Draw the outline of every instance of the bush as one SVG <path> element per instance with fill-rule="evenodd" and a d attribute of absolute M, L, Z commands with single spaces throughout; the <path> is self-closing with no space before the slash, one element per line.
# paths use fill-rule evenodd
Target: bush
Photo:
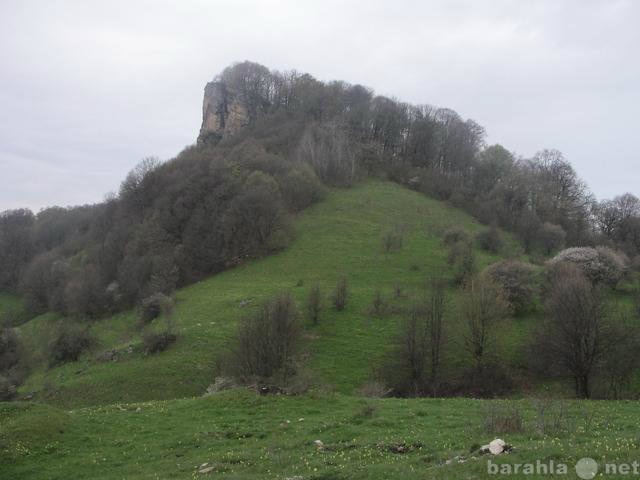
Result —
<path fill-rule="evenodd" d="M 144 334 L 142 339 L 144 352 L 148 354 L 163 352 L 172 344 L 177 340 L 177 336 L 169 331 L 165 331 L 163 332 L 147 332 Z"/>
<path fill-rule="evenodd" d="M 378 381 L 370 381 L 361 386 L 357 391 L 358 395 L 365 397 L 374 398 L 380 398 L 385 397 L 390 394 L 392 390 L 382 383 Z"/>
<path fill-rule="evenodd" d="M 444 232 L 443 237 L 443 244 L 450 247 L 456 244 L 464 242 L 465 243 L 469 243 L 471 239 L 468 233 L 463 229 L 459 227 L 452 227 Z"/>
<path fill-rule="evenodd" d="M 389 231 L 383 235 L 382 242 L 383 252 L 388 253 L 395 252 L 401 250 L 403 245 L 403 232 L 399 229 L 395 229 Z"/>
<path fill-rule="evenodd" d="M 16 391 L 15 385 L 13 385 L 9 379 L 3 375 L 0 374 L 0 401 L 6 401 L 11 399 L 15 395 Z"/>
<path fill-rule="evenodd" d="M 491 253 L 498 253 L 504 247 L 504 242 L 501 234 L 498 228 L 493 226 L 480 232 L 476 236 L 476 240 L 479 246 L 484 250 Z"/>
<path fill-rule="evenodd" d="M 465 373 L 461 389 L 464 394 L 474 397 L 483 398 L 490 398 L 502 396 L 509 394 L 514 389 L 514 382 L 512 377 L 504 366 L 496 361 L 492 361 L 484 364 L 482 366 L 469 369 Z"/>
<path fill-rule="evenodd" d="M 244 318 L 240 325 L 236 342 L 226 366 L 229 375 L 246 382 L 256 379 L 274 379 L 277 375 L 284 385 L 295 371 L 294 358 L 301 336 L 297 310 L 292 296 L 288 293 L 283 293 L 264 303 L 254 315 Z"/>
<path fill-rule="evenodd" d="M 453 266 L 453 282 L 457 285 L 461 285 L 468 281 L 476 273 L 476 257 L 471 243 L 466 241 L 459 242 L 451 246 L 448 259 L 448 263 Z"/>
<path fill-rule="evenodd" d="M 387 311 L 387 305 L 385 300 L 380 290 L 379 289 L 374 292 L 371 304 L 369 310 L 369 314 L 374 317 L 381 317 L 385 315 Z"/>
<path fill-rule="evenodd" d="M 138 316 L 141 324 L 146 324 L 163 315 L 168 315 L 172 312 L 173 306 L 173 300 L 169 297 L 161 293 L 155 293 L 144 299 L 141 302 L 138 309 Z"/>
<path fill-rule="evenodd" d="M 562 251 L 549 262 L 551 269 L 561 263 L 571 263 L 579 267 L 591 282 L 595 284 L 605 284 L 611 286 L 615 286 L 624 275 L 627 261 L 625 256 L 606 247 L 599 247 L 595 248 L 587 247 L 573 247 Z"/>
<path fill-rule="evenodd" d="M 524 421 L 522 413 L 516 405 L 509 405 L 502 402 L 498 403 L 491 403 L 484 414 L 483 423 L 483 429 L 488 433 L 494 434 L 515 433 L 521 433 L 524 429 Z"/>
<path fill-rule="evenodd" d="M 348 283 L 346 277 L 342 275 L 339 279 L 333 294 L 333 302 L 334 306 L 337 311 L 342 311 L 346 306 L 348 298 Z"/>
<path fill-rule="evenodd" d="M 49 366 L 52 367 L 68 362 L 77 361 L 80 355 L 94 345 L 95 341 L 88 331 L 88 330 L 80 327 L 72 326 L 62 323 L 57 333 L 50 345 L 49 352 Z"/>
<path fill-rule="evenodd" d="M 279 185 L 286 204 L 291 210 L 300 211 L 304 209 L 323 198 L 324 194 L 324 189 L 313 169 L 308 164 L 300 164 L 292 168 L 283 176 L 278 179 Z"/>
<path fill-rule="evenodd" d="M 505 295 L 506 300 L 510 303 L 515 313 L 522 313 L 532 304 L 534 293 L 533 279 L 534 269 L 531 265 L 517 260 L 504 260 L 490 265 L 485 269 L 483 273 L 491 278 L 495 283 L 501 287 Z"/>
<path fill-rule="evenodd" d="M 314 325 L 318 325 L 320 318 L 320 314 L 322 307 L 322 297 L 320 287 L 316 282 L 312 287 L 309 293 L 307 301 L 307 310 L 309 318 Z"/>
<path fill-rule="evenodd" d="M 7 372 L 17 365 L 20 360 L 21 354 L 20 342 L 13 328 L 6 327 L 0 330 L 0 372 Z"/>

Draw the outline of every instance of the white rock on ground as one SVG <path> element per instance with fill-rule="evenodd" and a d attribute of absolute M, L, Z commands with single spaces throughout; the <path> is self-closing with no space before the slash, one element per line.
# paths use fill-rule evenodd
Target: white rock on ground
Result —
<path fill-rule="evenodd" d="M 493 441 L 489 443 L 489 452 L 494 455 L 498 455 L 502 453 L 505 449 L 506 443 L 501 439 L 494 439 Z"/>

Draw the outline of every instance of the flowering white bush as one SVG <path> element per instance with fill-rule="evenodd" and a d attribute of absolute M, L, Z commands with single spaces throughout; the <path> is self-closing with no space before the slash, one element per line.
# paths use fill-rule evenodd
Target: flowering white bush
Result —
<path fill-rule="evenodd" d="M 614 287 L 622 277 L 625 272 L 628 261 L 625 255 L 615 251 L 609 248 L 600 246 L 595 248 L 587 247 L 574 247 L 563 250 L 549 262 L 552 267 L 561 262 L 569 262 L 579 266 L 590 280 L 595 283 L 604 283 Z"/>

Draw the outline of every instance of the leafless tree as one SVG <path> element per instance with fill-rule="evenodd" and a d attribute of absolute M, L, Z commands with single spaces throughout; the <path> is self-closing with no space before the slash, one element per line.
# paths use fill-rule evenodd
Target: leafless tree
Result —
<path fill-rule="evenodd" d="M 470 281 L 466 289 L 465 295 L 462 301 L 462 318 L 466 325 L 466 333 L 464 341 L 465 346 L 473 360 L 475 369 L 481 370 L 494 343 L 498 324 L 509 312 L 509 305 L 501 288 L 487 277 L 479 277 Z"/>
<path fill-rule="evenodd" d="M 564 264 L 557 269 L 551 279 L 546 306 L 546 321 L 537 339 L 537 352 L 543 355 L 547 364 L 558 367 L 574 380 L 576 395 L 581 398 L 590 398 L 592 390 L 592 380 L 597 370 L 614 346 L 616 335 L 605 317 L 604 300 L 601 291 L 590 282 L 579 268 L 570 264 Z"/>
<path fill-rule="evenodd" d="M 442 350 L 444 339 L 444 333 L 445 303 L 446 299 L 444 282 L 440 279 L 435 278 L 430 281 L 430 290 L 427 297 L 426 308 L 426 328 L 428 340 L 427 345 L 430 363 L 430 383 L 434 397 L 437 393 L 437 386 L 440 380 L 439 376 L 440 370 Z"/>

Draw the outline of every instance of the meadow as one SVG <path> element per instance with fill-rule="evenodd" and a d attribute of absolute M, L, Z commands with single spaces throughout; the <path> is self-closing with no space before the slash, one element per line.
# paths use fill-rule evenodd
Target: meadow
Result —
<path fill-rule="evenodd" d="M 563 462 L 572 465 L 585 455 L 600 461 L 633 462 L 639 447 L 637 402 L 625 401 L 534 400 L 538 397 L 565 395 L 568 391 L 553 384 L 526 385 L 509 400 L 364 398 L 359 391 L 372 378 L 397 337 L 402 309 L 423 294 L 428 279 L 434 275 L 451 276 L 441 234 L 455 225 L 473 235 L 485 228 L 460 210 L 389 182 L 369 181 L 350 189 L 332 189 L 325 200 L 302 212 L 295 222 L 295 239 L 285 251 L 242 265 L 177 291 L 172 321 L 179 340 L 162 354 L 144 355 L 135 310 L 87 323 L 98 345 L 75 362 L 48 369 L 46 362 L 47 339 L 61 318 L 49 313 L 22 324 L 18 329 L 32 356 L 33 372 L 19 390 L 19 396 L 32 400 L 0 404 L 0 479 L 136 478 L 145 479 L 222 477 L 231 479 L 264 478 L 295 479 L 439 479 L 488 478 L 486 457 L 475 454 L 478 447 L 500 436 L 515 447 L 511 454 L 490 459 L 496 463 Z M 276 292 L 291 291 L 301 309 L 312 285 L 317 282 L 322 290 L 324 306 L 318 326 L 304 320 L 304 369 L 314 387 L 306 394 L 261 396 L 243 387 L 203 397 L 207 387 L 215 381 L 217 359 L 228 350 L 239 320 Z M 541 317 L 538 310 L 503 321 L 496 348 L 516 372 L 524 359 L 528 337 Z M 466 361 L 456 309 L 457 290 L 448 290 L 445 364 L 458 367 Z M 346 309 L 338 313 L 330 307 L 329 294 L 342 274 L 349 280 L 349 300 Z M 500 256 L 477 249 L 478 269 L 506 255 L 521 256 L 517 242 L 505 234 L 507 246 Z M 486 424 L 491 411 L 514 412 L 519 426 L 502 431 Z M 395 309 L 379 318 L 370 314 L 371 300 L 378 290 Z M 389 231 L 403 231 L 402 249 L 385 253 L 381 241 Z M 2 310 L 20 308 L 19 298 L 2 293 L 0 303 Z M 115 351 L 116 361 L 104 361 L 103 352 Z M 164 320 L 158 319 L 154 328 L 162 328 Z"/>

